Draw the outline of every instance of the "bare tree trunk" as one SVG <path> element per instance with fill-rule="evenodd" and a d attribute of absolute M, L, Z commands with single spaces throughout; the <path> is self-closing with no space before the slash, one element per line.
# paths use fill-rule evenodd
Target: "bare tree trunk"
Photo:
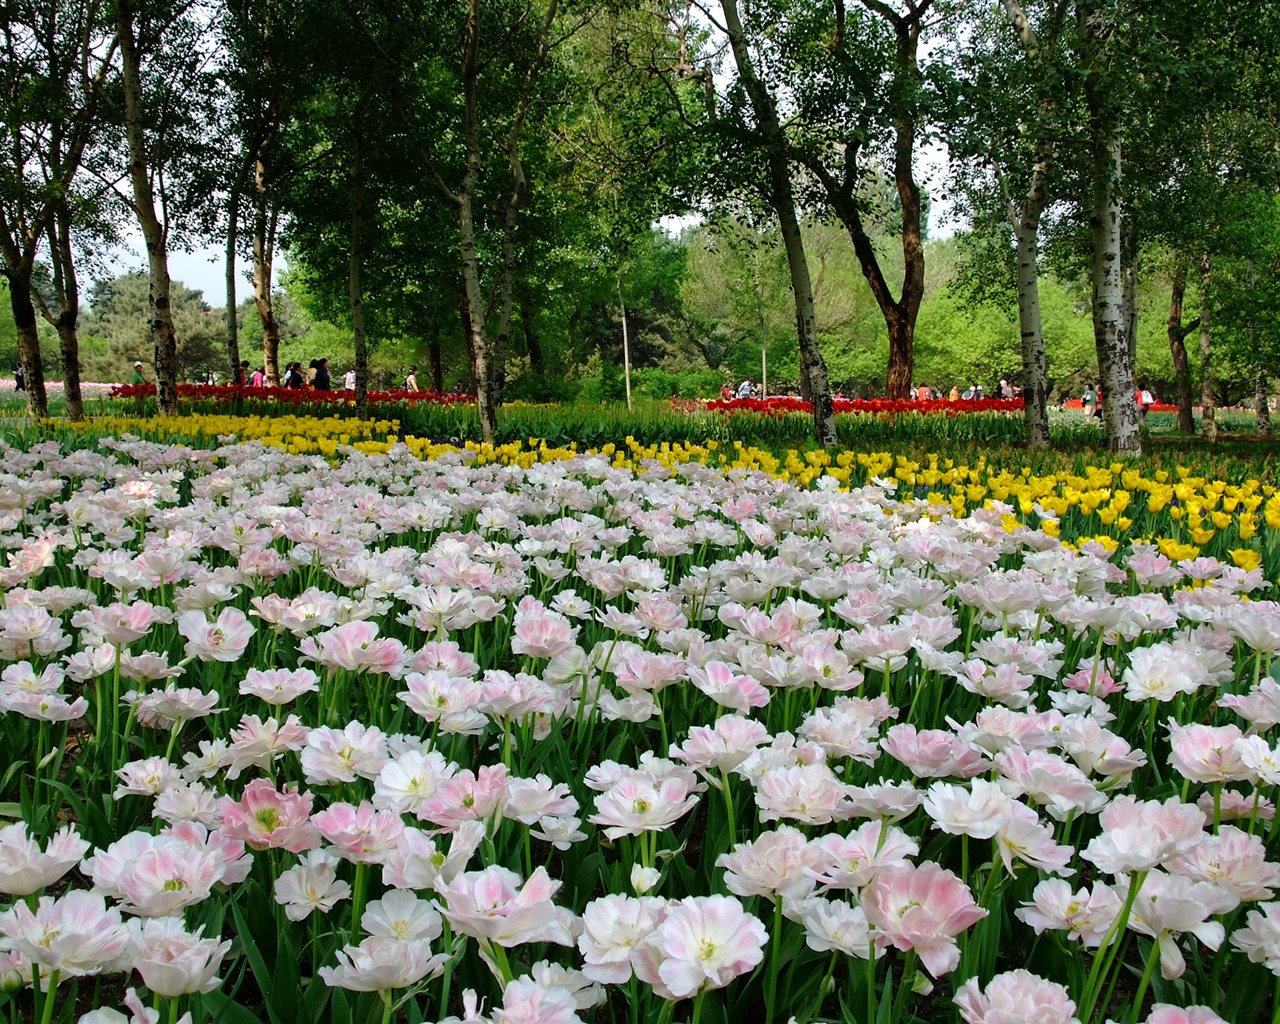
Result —
<path fill-rule="evenodd" d="M 79 293 L 71 241 L 71 212 L 65 203 L 60 203 L 56 213 L 50 224 L 49 238 L 55 296 L 58 303 L 58 316 L 52 319 L 59 336 L 63 370 L 64 396 L 68 418 L 74 421 L 83 421 L 84 413 L 80 376 L 77 327 L 79 307 Z"/>
<path fill-rule="evenodd" d="M 364 171 L 363 96 L 356 106 L 353 123 L 353 167 L 351 187 L 351 211 L 348 286 L 355 350 L 355 398 L 357 415 L 362 419 L 369 419 L 368 388 L 368 350 L 363 314 L 363 299 L 361 277 L 364 217 Z"/>
<path fill-rule="evenodd" d="M 1200 324 L 1198 319 L 1185 327 L 1182 323 L 1187 271 L 1185 265 L 1179 264 L 1173 275 L 1168 326 L 1168 338 L 1178 391 L 1178 428 L 1180 432 L 1190 435 L 1195 433 L 1191 376 L 1185 342 L 1186 335 Z"/>
<path fill-rule="evenodd" d="M 1255 409 L 1258 433 L 1263 436 L 1270 437 L 1273 431 L 1270 413 L 1269 383 L 1265 367 L 1259 366 L 1256 372 L 1255 381 Z"/>
<path fill-rule="evenodd" d="M 1139 275 L 1139 253 L 1136 220 L 1131 210 L 1124 216 L 1122 239 L 1122 256 L 1124 284 L 1123 292 L 1125 334 L 1128 345 L 1128 357 L 1131 365 L 1136 368 L 1138 318 L 1139 314 L 1137 290 Z"/>
<path fill-rule="evenodd" d="M 1201 258 L 1200 319 L 1200 357 L 1202 392 L 1201 397 L 1202 412 L 1201 429 L 1206 440 L 1214 443 L 1219 435 L 1216 420 L 1216 382 L 1212 356 L 1210 288 L 1212 281 L 1212 269 L 1210 257 L 1206 252 Z"/>
<path fill-rule="evenodd" d="M 236 263 L 238 252 L 239 203 L 242 186 L 242 175 L 238 175 L 233 183 L 228 203 L 228 221 L 225 252 L 226 328 L 227 351 L 231 370 L 231 382 L 243 385 L 249 383 L 241 373 L 238 331 Z"/>
<path fill-rule="evenodd" d="M 628 410 L 632 410 L 631 372 L 629 334 L 627 319 L 627 312 L 619 278 L 617 282 L 617 291 L 620 305 L 623 352 L 625 396 Z"/>
<path fill-rule="evenodd" d="M 815 425 L 815 440 L 824 447 L 834 447 L 838 442 L 835 416 L 825 363 L 818 343 L 812 283 L 793 194 L 784 139 L 773 98 L 757 76 L 750 55 L 736 0 L 720 0 L 729 40 L 743 85 L 751 101 L 767 153 L 771 204 L 776 212 L 787 258 L 795 306 L 802 381 L 808 380 Z"/>
<path fill-rule="evenodd" d="M 1049 444 L 1047 393 L 1047 362 L 1041 317 L 1038 284 L 1038 234 L 1040 211 L 1029 203 L 1024 208 L 1024 215 L 1016 227 L 1018 305 L 1022 347 L 1024 412 L 1028 444 L 1034 448 L 1046 448 Z"/>
<path fill-rule="evenodd" d="M 1119 454 L 1140 455 L 1141 446 L 1134 392 L 1133 366 L 1126 332 L 1123 274 L 1121 264 L 1121 213 L 1120 200 L 1121 146 L 1109 115 L 1102 114 L 1095 125 L 1093 164 L 1093 206 L 1091 214 L 1093 241 L 1093 314 L 1096 348 L 1103 393 L 1103 410 L 1109 449 Z"/>
<path fill-rule="evenodd" d="M 150 283 L 149 301 L 158 404 L 161 415 L 176 415 L 178 411 L 177 382 L 177 346 L 170 303 L 170 280 L 167 257 L 167 233 L 156 213 L 154 195 L 147 162 L 147 148 L 143 118 L 140 61 L 134 30 L 134 15 L 131 0 L 118 0 L 118 24 L 121 55 L 126 135 L 129 153 L 129 172 L 133 190 L 135 210 L 147 249 Z"/>
<path fill-rule="evenodd" d="M 32 301 L 28 266 L 26 275 L 12 269 L 5 270 L 9 287 L 10 301 L 18 336 L 19 355 L 26 381 L 28 411 L 31 417 L 38 420 L 48 417 L 48 402 L 41 355 L 37 320 Z"/>
<path fill-rule="evenodd" d="M 272 284 L 276 211 L 270 201 L 266 176 L 268 171 L 261 158 L 254 165 L 254 208 L 253 273 L 255 305 L 263 328 L 263 349 L 264 369 L 268 386 L 279 387 L 279 325 L 275 317 Z"/>

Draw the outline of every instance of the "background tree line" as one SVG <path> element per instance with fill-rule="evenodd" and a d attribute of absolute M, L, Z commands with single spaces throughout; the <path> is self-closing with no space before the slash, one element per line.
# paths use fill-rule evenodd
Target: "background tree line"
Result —
<path fill-rule="evenodd" d="M 1214 406 L 1251 391 L 1264 411 L 1280 318 L 1280 82 L 1280 11 L 1236 0 L 1189 6 L 1165 0 L 517 0 L 195 0 L 50 0 L 4 5 L 0 234 L 15 346 L 28 374 L 31 411 L 44 414 L 43 353 L 57 351 L 71 416 L 81 415 L 78 375 L 111 373 L 125 347 L 150 356 L 162 410 L 174 412 L 179 376 L 230 375 L 244 356 L 277 382 L 282 357 L 311 345 L 341 363 L 349 347 L 361 404 L 371 378 L 419 359 L 435 384 L 465 378 L 490 435 L 505 396 L 556 397 L 593 380 L 610 393 L 623 340 L 641 367 L 773 376 L 813 399 L 816 438 L 833 440 L 832 387 L 904 395 L 914 382 L 1003 375 L 1026 391 L 1028 440 L 1047 444 L 1047 403 L 1097 375 L 1112 448 L 1137 451 L 1135 384 L 1178 396 L 1188 430 L 1194 401 L 1212 435 Z M 198 298 L 169 280 L 168 252 L 213 243 L 226 247 L 226 296 Z M 945 198 L 968 225 L 960 238 L 929 243 L 923 154 L 948 153 Z M 127 233 L 142 235 L 147 271 L 106 281 L 101 257 Z M 676 237 L 653 226 L 671 215 L 697 225 Z M 145 286 L 146 312 L 125 330 L 118 309 L 137 308 Z M 251 290 L 235 274 L 238 257 L 252 259 Z M 283 289 L 271 283 L 282 250 L 290 270 Z"/>

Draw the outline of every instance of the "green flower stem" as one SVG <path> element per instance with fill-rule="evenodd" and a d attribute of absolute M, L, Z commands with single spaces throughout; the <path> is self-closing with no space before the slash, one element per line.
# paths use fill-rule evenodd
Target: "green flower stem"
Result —
<path fill-rule="evenodd" d="M 1087 1022 L 1091 1020 L 1101 991 L 1101 982 L 1106 976 L 1103 963 L 1108 970 L 1115 955 L 1114 940 L 1124 932 L 1136 897 L 1147 875 L 1147 871 L 1140 871 L 1131 876 L 1129 888 L 1121 911 L 1105 934 L 1095 956 L 1085 988 L 1084 998 L 1080 1006 L 1081 1011 L 1080 1020 Z"/>
<path fill-rule="evenodd" d="M 1130 1009 L 1129 1018 L 1130 1024 L 1134 1024 L 1139 1016 L 1142 1004 L 1160 955 L 1158 936 L 1153 940 L 1144 971 Z"/>
<path fill-rule="evenodd" d="M 53 1012 L 56 1001 L 56 991 L 59 979 L 59 971 L 54 969 L 49 976 L 48 992 L 44 999 L 44 1005 L 40 1020 L 42 1024 L 50 1024 L 53 1017 Z M 35 982 L 33 988 L 38 994 L 39 986 L 39 970 L 38 965 L 35 970 Z"/>
<path fill-rule="evenodd" d="M 771 1021 L 775 1020 L 775 1013 L 776 993 L 781 947 L 781 935 L 783 918 L 782 913 L 782 903 L 780 898 L 774 901 L 774 915 L 772 931 L 769 938 L 770 950 L 770 958 L 769 967 L 766 983 L 765 998 L 767 1014 L 767 1019 Z"/>

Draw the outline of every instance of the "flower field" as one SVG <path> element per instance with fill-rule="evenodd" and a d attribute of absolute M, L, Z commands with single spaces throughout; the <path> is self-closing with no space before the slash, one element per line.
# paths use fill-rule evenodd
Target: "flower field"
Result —
<path fill-rule="evenodd" d="M 743 444 L 453 445 L 403 434 L 395 421 L 211 416 L 6 429 L 0 473 L 0 726 L 12 763 L 0 779 L 0 1015 L 14 1021 L 531 1024 L 926 1021 L 1155 1024 L 1280 1021 L 1280 841 L 1277 837 L 1280 611 L 1280 493 L 1264 480 L 1123 464 L 1004 466 L 924 455 L 768 451 Z"/>
<path fill-rule="evenodd" d="M 983 398 L 975 400 L 951 401 L 947 399 L 915 400 L 879 398 L 875 399 L 852 399 L 838 398 L 833 400 L 834 411 L 838 414 L 898 415 L 911 413 L 955 416 L 964 414 L 998 412 L 1008 413 L 1021 412 L 1025 406 L 1022 399 Z M 794 396 L 776 396 L 767 398 L 724 399 L 712 400 L 703 403 L 707 409 L 723 413 L 752 412 L 768 415 L 783 415 L 789 413 L 811 414 L 812 408 L 808 401 Z"/>

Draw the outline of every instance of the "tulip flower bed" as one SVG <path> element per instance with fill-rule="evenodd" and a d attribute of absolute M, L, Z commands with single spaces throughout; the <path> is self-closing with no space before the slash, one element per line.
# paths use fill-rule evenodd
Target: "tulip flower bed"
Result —
<path fill-rule="evenodd" d="M 302 406 L 337 406 L 355 404 L 354 392 L 339 390 L 318 390 L 311 388 L 272 388 L 229 385 L 178 384 L 178 399 L 188 402 L 209 403 L 216 408 L 233 408 L 249 411 L 256 405 L 275 405 L 290 409 Z M 412 391 L 402 390 L 368 391 L 368 402 L 372 405 L 411 405 L 422 403 L 444 406 L 474 404 L 474 396 L 443 394 L 433 391 Z M 155 400 L 156 394 L 155 384 L 116 384 L 111 387 L 110 397 L 128 400 Z"/>
<path fill-rule="evenodd" d="M 925 400 L 891 399 L 853 399 L 837 398 L 832 401 L 836 414 L 896 415 L 909 413 L 946 415 L 950 416 L 987 412 L 1020 413 L 1024 408 L 1024 400 L 991 398 L 955 401 L 945 399 Z M 796 396 L 775 396 L 770 398 L 724 399 L 709 400 L 700 404 L 707 409 L 723 413 L 751 412 L 769 415 L 783 415 L 789 413 L 813 414 L 811 403 Z"/>
<path fill-rule="evenodd" d="M 129 437 L 1 444 L 0 724 L 12 763 L 1 783 L 0 888 L 12 903 L 0 913 L 0 1015 L 36 1021 L 538 1024 L 674 1022 L 1185 1022 L 1280 1020 L 1280 841 L 1277 830 L 1280 608 L 1271 598 L 1280 498 L 1256 479 L 1226 482 L 1117 465 L 1048 477 L 866 455 L 626 446 L 593 452 L 403 444 L 368 424 L 331 453 L 263 439 L 203 448 Z"/>

